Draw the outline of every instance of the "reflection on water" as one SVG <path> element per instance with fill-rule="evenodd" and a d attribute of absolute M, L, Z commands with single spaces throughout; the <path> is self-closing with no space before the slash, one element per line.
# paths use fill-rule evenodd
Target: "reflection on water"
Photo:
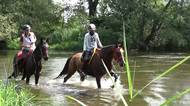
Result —
<path fill-rule="evenodd" d="M 68 83 L 63 84 L 63 77 L 59 79 L 53 80 L 61 71 L 67 59 L 72 53 L 52 51 L 50 51 L 50 57 L 48 61 L 43 61 L 43 67 L 41 75 L 38 86 L 34 85 L 34 77 L 31 78 L 30 83 L 27 87 L 32 88 L 32 93 L 36 96 L 34 99 L 35 105 L 44 106 L 79 106 L 79 104 L 73 101 L 66 98 L 65 95 L 69 95 L 75 98 L 80 100 L 86 104 L 90 106 L 122 106 L 123 104 L 119 97 L 119 93 L 122 93 L 129 104 L 129 106 L 158 106 L 162 103 L 168 98 L 185 89 L 190 88 L 189 79 L 190 81 L 190 71 L 189 73 L 190 66 L 190 62 L 188 61 L 184 64 L 178 68 L 172 73 L 153 83 L 149 86 L 138 96 L 131 102 L 129 102 L 128 86 L 127 81 L 127 76 L 125 72 L 118 72 L 120 78 L 117 83 L 114 89 L 110 88 L 112 81 L 106 75 L 101 81 L 102 89 L 97 89 L 95 78 L 88 76 L 84 82 L 80 82 L 79 74 L 77 73 L 72 76 L 67 82 Z M 162 72 L 170 67 L 180 60 L 181 60 L 187 55 L 184 53 L 167 53 L 165 54 L 141 54 L 134 56 L 130 56 L 130 61 L 131 71 L 135 66 L 134 82 L 134 86 L 135 90 L 139 90 Z M 12 59 L 16 51 L 4 52 L 0 51 L 0 79 L 6 79 L 6 71 L 9 75 L 12 71 Z M 172 106 L 190 106 L 190 94 L 188 94 L 173 103 Z M 20 80 L 20 76 L 17 80 L 19 84 L 25 86 L 25 82 Z"/>

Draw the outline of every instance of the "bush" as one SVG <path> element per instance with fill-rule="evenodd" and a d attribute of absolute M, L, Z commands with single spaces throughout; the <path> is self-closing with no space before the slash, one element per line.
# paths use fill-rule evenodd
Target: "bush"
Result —
<path fill-rule="evenodd" d="M 8 46 L 7 44 L 8 49 L 15 49 L 13 50 L 19 49 L 19 43 L 20 45 L 19 40 L 17 37 L 16 39 L 10 40 L 7 41 Z"/>

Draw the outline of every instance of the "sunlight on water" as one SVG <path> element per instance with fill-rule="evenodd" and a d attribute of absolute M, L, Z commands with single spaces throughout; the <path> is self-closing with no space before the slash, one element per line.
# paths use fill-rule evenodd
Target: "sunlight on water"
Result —
<path fill-rule="evenodd" d="M 81 83 L 79 74 L 75 74 L 65 83 L 63 84 L 67 84 L 76 86 L 80 86 L 94 89 L 97 89 L 97 86 L 96 81 L 94 77 L 87 76 L 87 78 L 82 82 Z M 101 80 L 101 88 L 104 89 L 110 89 L 113 84 L 111 79 L 110 78 L 106 78 L 104 76 Z M 64 79 L 63 79 L 64 77 L 61 78 L 53 80 L 50 80 L 46 83 L 50 84 L 57 83 L 62 84 Z M 119 78 L 118 81 L 116 83 L 116 87 L 121 87 Z"/>

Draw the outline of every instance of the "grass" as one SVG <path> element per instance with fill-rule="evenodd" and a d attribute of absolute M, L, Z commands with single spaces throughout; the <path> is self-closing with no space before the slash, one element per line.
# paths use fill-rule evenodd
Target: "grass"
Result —
<path fill-rule="evenodd" d="M 128 57 L 127 48 L 127 44 L 125 34 L 125 22 L 123 19 L 123 30 L 124 48 L 125 56 L 124 54 L 125 65 L 124 70 L 126 71 L 128 80 L 128 85 L 130 97 L 131 101 L 138 95 L 147 87 L 154 82 L 162 78 L 162 77 L 167 75 L 181 65 L 185 62 L 190 59 L 190 56 L 188 56 L 174 65 L 168 69 L 166 70 L 151 81 L 147 84 L 141 89 L 133 95 L 133 84 L 134 82 L 132 82 L 130 69 L 129 66 Z M 167 106 L 176 99 L 179 98 L 184 95 L 190 92 L 190 88 L 186 90 L 181 93 L 177 94 L 164 102 L 161 106 Z M 134 81 L 134 77 L 133 80 Z"/>
<path fill-rule="evenodd" d="M 71 96 L 67 95 L 66 96 L 67 98 L 75 101 L 81 105 L 82 106 L 88 106 L 79 100 Z"/>
<path fill-rule="evenodd" d="M 103 60 L 102 58 L 101 60 L 104 66 L 106 71 L 111 79 L 114 87 L 115 85 L 115 83 L 109 71 L 108 72 L 108 68 L 106 66 L 104 61 Z M 124 106 L 128 106 L 128 105 L 122 94 L 119 92 L 119 95 L 121 99 L 124 104 Z"/>
<path fill-rule="evenodd" d="M 178 93 L 165 101 L 164 103 L 159 106 L 168 106 L 177 99 L 178 99 L 184 95 L 190 92 L 190 88 L 189 88 L 185 90 L 179 93 Z"/>
<path fill-rule="evenodd" d="M 0 81 L 0 106 L 27 106 L 31 104 L 31 100 L 33 97 L 26 89 L 22 89 L 18 86 L 13 83 L 5 83 L 2 81 Z"/>
<path fill-rule="evenodd" d="M 123 21 L 123 32 L 124 46 L 124 52 L 125 50 L 124 54 L 125 52 L 124 58 L 125 62 L 125 66 L 124 70 L 126 71 L 128 80 L 128 84 L 130 97 L 132 100 L 133 94 L 133 85 L 131 77 L 131 72 L 130 71 L 128 59 L 127 47 L 126 43 L 127 45 L 125 34 L 125 21 Z"/>
<path fill-rule="evenodd" d="M 171 72 L 179 66 L 185 62 L 190 59 L 190 56 L 187 56 L 187 57 L 180 61 L 178 63 L 166 70 L 155 78 L 147 84 L 140 90 L 134 95 L 132 99 L 134 98 L 139 94 L 148 86 L 152 83 L 160 79 L 164 76 L 165 76 L 169 73 Z"/>

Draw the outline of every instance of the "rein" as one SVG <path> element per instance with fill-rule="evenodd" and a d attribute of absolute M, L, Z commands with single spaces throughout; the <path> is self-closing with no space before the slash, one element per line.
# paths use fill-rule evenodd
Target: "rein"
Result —
<path fill-rule="evenodd" d="M 89 64 L 90 64 L 94 56 L 97 49 L 98 48 L 94 48 L 93 51 L 93 53 L 88 63 Z"/>

